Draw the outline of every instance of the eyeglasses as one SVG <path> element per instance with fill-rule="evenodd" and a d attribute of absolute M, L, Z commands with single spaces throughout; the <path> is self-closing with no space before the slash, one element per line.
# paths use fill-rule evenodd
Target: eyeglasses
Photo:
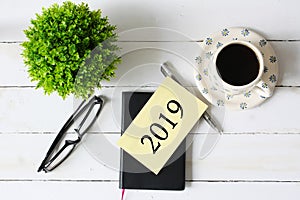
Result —
<path fill-rule="evenodd" d="M 47 172 L 54 170 L 58 166 L 69 157 L 88 130 L 94 123 L 99 115 L 103 104 L 103 99 L 99 96 L 93 96 L 86 103 L 86 100 L 82 101 L 78 107 L 75 111 L 66 122 L 59 132 L 55 139 L 51 145 L 46 155 L 39 168 L 38 167 L 38 172 L 42 171 Z M 75 139 L 66 139 L 68 135 L 68 131 L 73 124 L 78 125 L 74 130 L 77 135 Z"/>

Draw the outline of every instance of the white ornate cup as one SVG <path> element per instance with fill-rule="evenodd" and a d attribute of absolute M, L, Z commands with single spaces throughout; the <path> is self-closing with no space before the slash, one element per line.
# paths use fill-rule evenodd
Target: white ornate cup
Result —
<path fill-rule="evenodd" d="M 272 91 L 268 86 L 262 79 L 262 77 L 264 69 L 264 63 L 262 54 L 258 48 L 249 42 L 235 40 L 223 45 L 217 49 L 212 58 L 211 63 L 209 67 L 209 71 L 208 75 L 214 87 L 219 90 L 227 94 L 234 95 L 240 94 L 251 90 L 258 93 L 260 95 L 265 97 L 269 97 L 272 95 Z M 218 70 L 217 65 L 217 59 L 221 51 L 226 47 L 233 44 L 236 44 L 243 45 L 249 48 L 255 53 L 259 66 L 258 73 L 255 79 L 249 83 L 243 85 L 235 86 L 237 85 L 232 85 L 224 81 L 221 76 Z"/>

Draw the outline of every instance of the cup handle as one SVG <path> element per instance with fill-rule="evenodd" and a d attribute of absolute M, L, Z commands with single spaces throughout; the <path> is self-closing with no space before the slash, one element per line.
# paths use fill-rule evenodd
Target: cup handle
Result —
<path fill-rule="evenodd" d="M 259 94 L 260 95 L 264 97 L 268 97 L 272 96 L 273 92 L 268 85 L 268 84 L 261 80 L 256 84 L 256 85 L 253 90 Z"/>

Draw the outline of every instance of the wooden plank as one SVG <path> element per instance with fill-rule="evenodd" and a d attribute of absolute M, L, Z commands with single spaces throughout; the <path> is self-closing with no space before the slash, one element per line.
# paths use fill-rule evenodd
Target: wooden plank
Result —
<path fill-rule="evenodd" d="M 118 44 L 122 49 L 120 53 L 122 57 L 122 62 L 119 66 L 116 72 L 116 77 L 109 82 L 104 82 L 103 85 L 116 86 L 120 85 L 124 86 L 125 85 L 136 86 L 159 83 L 161 82 L 163 78 L 160 69 L 161 63 L 168 61 L 173 65 L 181 83 L 187 86 L 196 86 L 194 78 L 194 72 L 198 69 L 196 64 L 195 59 L 202 50 L 201 46 L 201 42 L 119 42 Z M 300 81 L 298 77 L 300 73 L 299 67 L 300 63 L 300 59 L 298 55 L 300 51 L 300 41 L 295 42 L 271 41 L 270 42 L 275 51 L 279 61 L 279 75 L 277 85 L 280 86 L 300 86 Z M 140 76 L 136 76 L 136 74 L 140 74 Z"/>
<path fill-rule="evenodd" d="M 153 43 L 149 42 L 145 43 L 135 42 L 120 42 L 119 44 L 122 49 L 120 53 L 123 61 L 116 73 L 116 78 L 112 79 L 111 82 L 103 82 L 103 85 L 110 86 L 137 86 L 142 84 L 147 85 L 152 85 L 156 83 L 156 85 L 161 82 L 163 77 L 159 70 L 160 64 L 168 60 L 173 62 L 175 66 L 181 66 L 181 71 L 183 77 L 187 77 L 185 83 L 187 85 L 195 85 L 193 77 L 193 67 L 194 60 L 200 50 L 199 43 L 191 43 L 187 42 L 181 43 L 176 42 L 168 43 Z M 27 67 L 24 66 L 22 56 L 21 58 L 22 49 L 19 44 L 0 44 L 0 65 L 7 68 L 0 75 L 0 86 L 35 86 L 36 82 L 30 82 L 27 71 Z M 142 75 L 143 76 L 136 76 L 136 72 Z M 182 70 L 183 66 L 188 70 Z"/>
<path fill-rule="evenodd" d="M 264 181 L 289 180 L 294 181 L 299 180 L 300 176 L 298 176 L 300 163 L 298 159 L 300 151 L 298 135 L 251 135 L 253 136 L 235 135 L 228 136 L 223 135 L 212 153 L 204 159 L 192 163 L 192 174 L 193 180 L 204 180 L 202 177 L 204 176 L 208 178 L 216 180 L 220 179 L 225 180 L 253 180 L 252 176 L 256 180 Z M 221 160 L 223 156 L 225 160 Z M 276 159 L 280 156 L 280 160 Z M 283 177 L 291 177 L 287 179 Z"/>
<path fill-rule="evenodd" d="M 65 99 L 65 101 L 61 98 L 54 94 L 47 97 L 42 90 L 36 90 L 32 88 L 2 88 L 0 91 L 0 123 L 0 132 L 21 132 L 26 131 L 32 132 L 41 131 L 45 132 L 52 131 L 58 131 L 59 129 L 64 123 L 68 116 L 72 114 L 72 98 Z"/>
<path fill-rule="evenodd" d="M 300 97 L 299 88 L 277 88 L 273 96 L 258 107 L 244 111 L 233 111 L 211 106 L 209 110 L 210 113 L 223 128 L 226 133 L 299 133 L 298 112 L 300 108 L 298 101 Z M 155 89 L 150 87 L 145 89 L 136 87 L 132 88 L 111 88 L 103 89 L 100 93 L 109 97 L 108 106 L 104 108 L 97 122 L 97 129 L 104 132 L 117 132 L 120 130 L 121 108 L 121 91 L 128 91 L 138 90 L 147 91 Z M 203 120 L 195 126 L 192 132 L 201 133 L 214 132 Z M 199 94 L 194 88 L 193 92 L 200 98 Z M 112 116 L 112 118 L 108 118 L 107 116 Z"/>
<path fill-rule="evenodd" d="M 31 19 L 35 18 L 35 13 L 41 13 L 43 7 L 48 7 L 52 4 L 56 2 L 61 3 L 64 1 L 62 0 L 44 0 L 37 2 L 26 0 L 27 1 L 11 0 L 13 1 L 6 2 L 1 4 L 0 11 L 2 14 L 0 18 L 0 41 L 18 41 L 25 40 L 25 36 L 23 32 L 30 24 Z M 80 3 L 82 1 L 74 0 L 74 2 Z"/>
<path fill-rule="evenodd" d="M 159 69 L 162 62 L 169 61 L 173 64 L 183 83 L 188 86 L 196 86 L 194 79 L 195 58 L 201 50 L 200 43 L 188 42 L 119 42 L 118 44 L 122 49 L 120 53 L 123 61 L 118 67 L 116 73 L 116 77 L 109 82 L 103 82 L 103 86 L 137 86 L 157 85 L 164 79 Z M 22 56 L 21 58 L 22 49 L 19 44 L 0 44 L 0 65 L 3 69 L 0 75 L 0 86 L 35 86 L 37 82 L 31 82 L 27 71 L 27 67 L 24 66 Z M 277 53 L 279 60 L 279 70 L 280 74 L 278 84 L 276 85 L 291 86 L 300 86 L 300 79 L 298 78 L 300 74 L 300 58 L 297 56 L 300 51 L 300 42 L 271 42 L 272 45 Z M 136 76 L 137 73 L 141 76 Z"/>
<path fill-rule="evenodd" d="M 300 63 L 299 56 L 298 56 L 300 52 L 300 43 L 298 42 L 284 43 L 286 42 L 272 42 L 272 45 L 278 58 L 279 58 L 279 79 L 277 85 L 290 86 L 299 86 L 300 84 L 299 76 L 300 72 Z"/>
<path fill-rule="evenodd" d="M 78 180 L 82 179 L 87 180 L 91 180 L 96 179 L 101 180 L 118 179 L 118 175 L 117 171 L 112 170 L 100 164 L 93 158 L 88 153 L 82 144 L 77 150 L 76 153 L 69 157 L 64 164 L 64 166 L 58 168 L 52 173 L 38 173 L 37 170 L 47 151 L 54 139 L 56 135 L 52 134 L 21 134 L 17 133 L 15 134 L 0 134 L 1 139 L 2 138 L 0 147 L 1 151 L 0 155 L 1 159 L 0 164 L 0 179 L 4 180 L 17 179 L 15 180 L 22 179 L 36 180 L 40 179 L 53 180 L 57 179 L 62 180 Z"/>
<path fill-rule="evenodd" d="M 199 155 L 201 148 L 201 144 L 205 139 L 204 135 L 194 135 L 188 139 L 193 139 L 193 144 L 187 152 L 186 171 L 186 181 L 258 181 L 262 182 L 267 181 L 281 182 L 300 181 L 300 162 L 299 158 L 300 150 L 300 134 L 280 134 L 276 135 L 264 134 L 260 135 L 244 134 L 234 134 L 232 135 L 224 134 L 211 154 L 204 159 L 200 159 Z M 0 134 L 0 181 L 19 180 L 52 180 L 105 181 L 112 180 L 117 181 L 119 177 L 119 149 L 116 144 L 119 137 L 119 133 L 109 134 L 90 134 L 85 137 L 85 141 L 76 150 L 61 166 L 54 171 L 46 174 L 36 172 L 38 167 L 55 136 L 54 134 L 27 134 L 12 133 L 8 134 Z M 106 142 L 110 142 L 110 146 L 104 146 Z"/>
<path fill-rule="evenodd" d="M 0 132 L 54 132 L 59 130 L 63 124 L 75 109 L 77 102 L 71 97 L 64 101 L 56 95 L 45 96 L 41 90 L 36 90 L 32 88 L 1 88 L 0 91 Z M 300 129 L 300 125 L 298 119 L 298 111 L 300 108 L 299 102 L 300 94 L 300 88 L 276 88 L 275 95 L 258 107 L 244 111 L 232 111 L 221 109 L 217 107 L 211 107 L 210 113 L 221 125 L 226 133 L 299 133 Z M 98 94 L 104 95 L 106 99 L 105 105 L 92 131 L 101 132 L 120 132 L 121 106 L 121 95 L 122 91 L 154 91 L 155 87 L 140 88 L 134 87 L 117 87 L 115 88 L 103 88 Z M 198 123 L 191 132 L 200 133 L 212 132 L 208 125 L 202 120 Z"/>
<path fill-rule="evenodd" d="M 295 25 L 300 18 L 298 11 L 299 4 L 298 0 L 280 1 L 275 2 L 271 0 L 242 2 L 235 0 L 229 0 L 225 2 L 220 2 L 216 0 L 190 1 L 181 0 L 160 2 L 159 0 L 149 1 L 130 0 L 126 1 L 119 0 L 107 1 L 94 1 L 88 0 L 84 2 L 89 3 L 92 9 L 102 9 L 104 15 L 109 16 L 111 23 L 117 25 L 119 33 L 133 28 L 150 27 L 159 27 L 173 29 L 189 36 L 190 38 L 198 40 L 203 38 L 208 34 L 225 27 L 236 26 L 247 26 L 259 31 L 269 39 L 300 39 L 300 27 Z M 39 1 L 27 0 L 21 1 L 13 0 L 2 5 L 0 11 L 2 14 L 0 20 L 0 41 L 16 41 L 24 40 L 25 37 L 22 31 L 28 27 L 31 18 L 33 18 L 35 13 L 40 13 L 42 7 L 47 7 L 56 1 L 60 3 L 64 0 Z M 138 38 L 135 36 L 132 38 L 128 38 L 133 40 L 140 39 L 145 40 L 145 37 Z M 160 40 L 170 39 L 167 35 L 166 38 L 159 36 Z M 249 11 L 255 11 L 255 14 L 250 14 Z M 77 0 L 74 2 L 82 2 Z"/>
<path fill-rule="evenodd" d="M 137 200 L 143 199 L 150 200 L 154 199 L 159 200 L 171 199 L 176 200 L 183 200 L 181 199 L 191 200 L 198 199 L 200 197 L 207 200 L 222 199 L 236 199 L 251 200 L 255 199 L 260 200 L 265 199 L 280 200 L 284 199 L 295 200 L 299 199 L 300 192 L 299 183 L 218 183 L 188 183 L 186 189 L 183 191 L 166 191 L 144 190 L 126 190 L 124 199 Z M 64 199 L 68 199 L 79 200 L 84 199 L 97 200 L 102 197 L 106 199 L 121 199 L 121 191 L 118 187 L 118 183 L 112 182 L 0 182 L 0 191 L 2 196 L 13 200 L 20 199 L 20 197 L 35 200 L 42 198 L 45 200 Z"/>
<path fill-rule="evenodd" d="M 27 72 L 27 68 L 24 65 L 22 57 L 21 58 L 22 49 L 19 44 L 0 44 L 0 64 L 1 68 L 0 79 L 0 85 L 3 86 L 34 86 L 37 84 L 30 82 L 29 76 Z"/>

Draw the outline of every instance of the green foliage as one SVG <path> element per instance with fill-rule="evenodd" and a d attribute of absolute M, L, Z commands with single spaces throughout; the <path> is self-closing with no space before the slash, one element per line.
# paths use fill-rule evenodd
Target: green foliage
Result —
<path fill-rule="evenodd" d="M 48 8 L 43 8 L 42 14 L 36 14 L 36 19 L 31 20 L 32 25 L 24 32 L 29 40 L 22 43 L 24 49 L 22 55 L 24 59 L 24 63 L 28 66 L 28 71 L 32 81 L 38 81 L 37 88 L 44 88 L 45 93 L 49 94 L 55 91 L 62 97 L 66 98 L 69 94 L 73 94 L 77 97 L 81 97 L 86 98 L 93 93 L 95 88 L 101 88 L 101 80 L 109 80 L 113 77 L 116 66 L 120 61 L 115 52 L 120 49 L 114 43 L 118 37 L 115 32 L 116 26 L 110 25 L 107 17 L 101 17 L 101 10 L 90 11 L 88 5 L 83 3 L 77 5 L 69 1 L 61 5 L 55 4 Z"/>

